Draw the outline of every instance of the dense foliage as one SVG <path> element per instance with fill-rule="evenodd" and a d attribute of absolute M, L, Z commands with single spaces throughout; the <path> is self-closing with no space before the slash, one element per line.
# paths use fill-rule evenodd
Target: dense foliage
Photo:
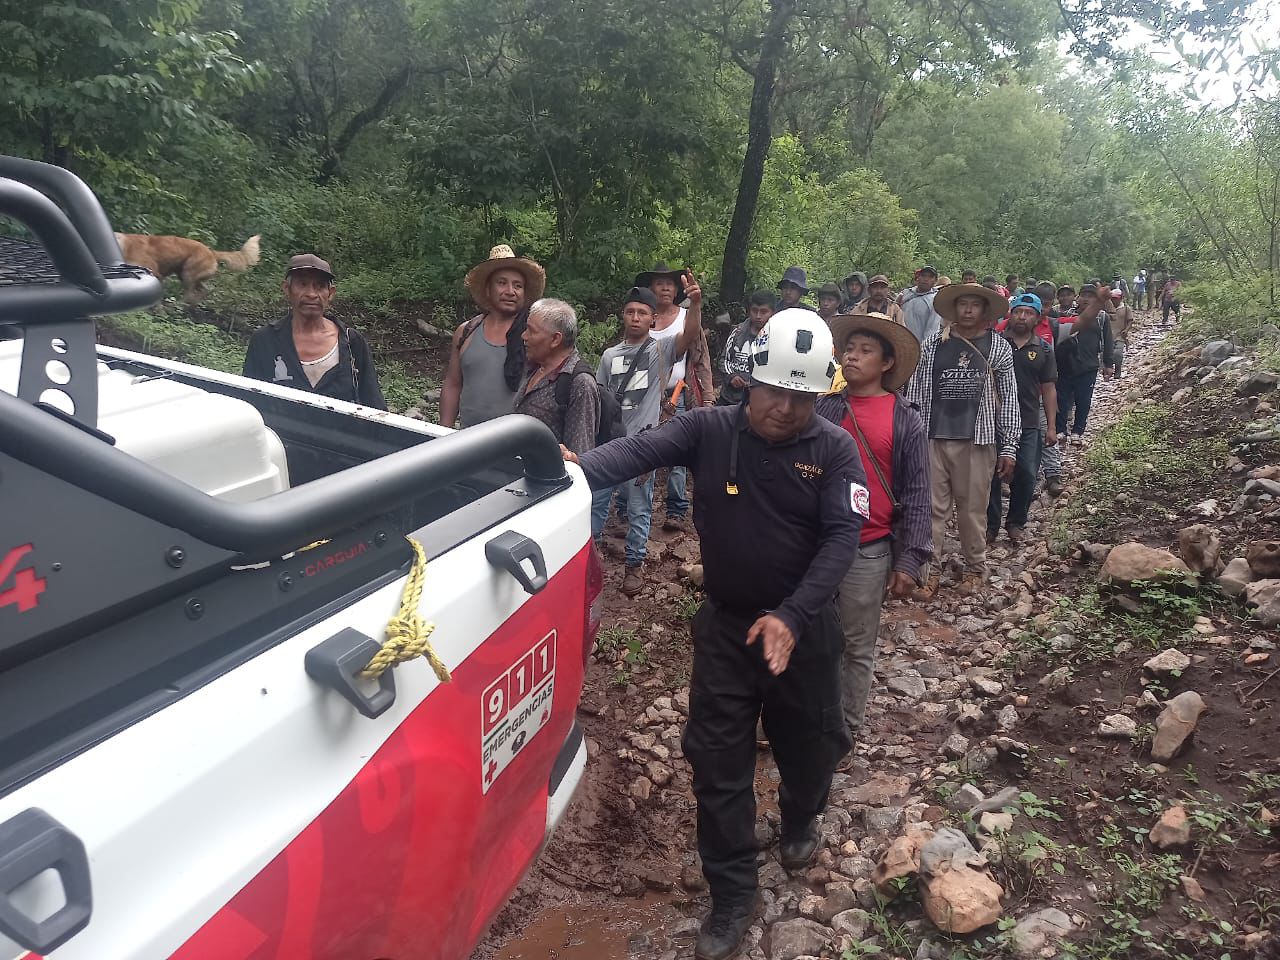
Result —
<path fill-rule="evenodd" d="M 908 282 L 911 265 L 925 258 L 957 278 L 961 269 L 1072 279 L 1149 268 L 1232 281 L 1257 323 L 1279 312 L 1275 280 L 1280 260 L 1280 104 L 1266 93 L 1267 52 L 1223 60 L 1251 13 L 1248 0 L 1179 4 L 1102 0 L 1076 8 L 1046 0 L 945 5 L 926 0 L 685 0 L 641 6 L 614 0 L 149 0 L 135 3 L 0 1 L 0 130 L 6 150 L 70 166 L 97 188 L 121 229 L 190 235 L 227 249 L 260 232 L 267 264 L 243 289 L 268 291 L 272 267 L 300 248 L 319 249 L 338 265 L 345 294 L 375 305 L 402 299 L 460 300 L 462 274 L 496 242 L 507 242 L 547 264 L 551 291 L 579 303 L 609 303 L 636 272 L 658 259 L 694 265 L 724 302 L 800 263 L 815 283 L 860 269 Z M 1193 97 L 1175 93 L 1143 55 L 1115 59 L 1115 23 L 1143 24 L 1164 39 L 1205 43 L 1215 54 L 1189 54 L 1201 67 L 1229 66 L 1245 100 L 1216 115 Z"/>

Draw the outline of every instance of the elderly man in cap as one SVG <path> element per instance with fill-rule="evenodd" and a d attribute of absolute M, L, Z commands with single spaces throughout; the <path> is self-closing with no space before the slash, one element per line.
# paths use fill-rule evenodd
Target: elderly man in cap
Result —
<path fill-rule="evenodd" d="M 800 266 L 790 266 L 785 269 L 782 279 L 776 284 L 779 294 L 776 308 L 779 312 L 784 309 L 797 308 L 813 310 L 812 306 L 802 302 L 801 298 L 809 292 L 806 273 Z"/>
<path fill-rule="evenodd" d="M 672 268 L 660 261 L 652 270 L 640 274 L 635 278 L 634 286 L 651 289 L 657 301 L 655 323 L 650 335 L 656 340 L 671 339 L 683 331 L 687 309 L 699 309 L 699 314 L 694 320 L 698 325 L 697 336 L 691 339 L 688 350 L 675 361 L 666 384 L 663 405 L 663 415 L 674 415 L 696 407 L 713 405 L 715 398 L 710 363 L 710 349 L 701 323 L 700 306 L 687 308 L 681 305 L 688 298 L 682 280 L 683 272 Z M 687 496 L 687 471 L 682 467 L 675 467 L 668 472 L 666 495 L 666 514 L 662 529 L 671 532 L 688 532 L 687 516 L 690 506 Z"/>
<path fill-rule="evenodd" d="M 850 311 L 851 315 L 883 314 L 896 323 L 905 326 L 906 322 L 902 308 L 891 298 L 889 279 L 884 275 L 876 275 L 869 280 L 867 297 Z"/>
<path fill-rule="evenodd" d="M 781 776 L 777 799 L 782 821 L 777 859 L 785 870 L 804 870 L 821 844 L 816 819 L 826 806 L 834 769 L 851 744 L 840 716 L 839 660 L 843 639 L 833 596 L 855 556 L 860 529 L 869 512 L 867 483 L 850 434 L 815 414 L 815 399 L 828 388 L 834 370 L 831 331 L 813 312 L 790 308 L 771 317 L 756 340 L 747 402 L 673 419 L 655 429 L 610 442 L 576 458 L 592 488 L 605 490 L 635 474 L 678 463 L 692 467 L 699 484 L 694 513 L 705 567 L 706 598 L 692 622 L 693 650 L 689 716 L 682 747 L 692 767 L 697 810 L 697 844 L 713 902 L 693 951 L 698 960 L 724 960 L 735 955 L 752 921 L 758 880 L 755 791 L 757 719 L 762 720 Z"/>
<path fill-rule="evenodd" d="M 884 314 L 873 312 L 839 316 L 832 325 L 834 343 L 846 385 L 842 392 L 821 397 L 815 406 L 818 415 L 843 428 L 854 440 L 869 484 L 869 516 L 861 529 L 858 556 L 841 583 L 838 600 L 844 643 L 841 667 L 842 708 L 845 727 L 855 742 L 862 725 L 872 677 L 883 599 L 887 593 L 904 598 L 923 582 L 922 573 L 933 552 L 927 436 L 919 413 L 896 393 L 913 374 L 920 357 L 920 344 L 905 326 Z"/>
<path fill-rule="evenodd" d="M 289 260 L 282 288 L 290 307 L 289 314 L 257 330 L 249 342 L 243 368 L 243 376 L 295 388 L 380 409 L 387 410 L 370 349 L 359 332 L 326 315 L 336 289 L 335 276 L 328 262 L 313 254 L 299 254 Z"/>
<path fill-rule="evenodd" d="M 545 287 L 545 271 L 532 260 L 517 257 L 508 245 L 493 246 L 488 259 L 468 272 L 464 284 L 482 312 L 455 328 L 449 360 L 441 390 L 440 423 L 448 427 L 458 425 L 464 428 L 510 413 L 525 371 L 526 357 L 522 340 L 529 304 L 541 298 Z"/>
<path fill-rule="evenodd" d="M 992 332 L 993 323 L 1008 311 L 1008 301 L 993 290 L 978 284 L 952 284 L 939 292 L 935 305 L 949 326 L 923 344 L 920 363 L 907 386 L 906 396 L 921 412 L 929 439 L 932 486 L 933 537 L 937 554 L 941 554 L 947 522 L 954 509 L 962 551 L 964 574 L 960 584 L 962 591 L 973 592 L 985 582 L 986 547 L 985 530 L 992 475 L 996 470 L 1004 480 L 1011 476 L 1021 435 L 1021 422 L 1012 351 L 1008 341 Z M 937 576 L 930 577 L 930 589 L 936 589 Z"/>
<path fill-rule="evenodd" d="M 915 286 L 902 290 L 897 299 L 897 303 L 902 309 L 906 325 L 921 343 L 927 342 L 940 328 L 941 318 L 934 308 L 937 281 L 939 274 L 935 267 L 926 264 L 917 270 L 914 276 Z"/>

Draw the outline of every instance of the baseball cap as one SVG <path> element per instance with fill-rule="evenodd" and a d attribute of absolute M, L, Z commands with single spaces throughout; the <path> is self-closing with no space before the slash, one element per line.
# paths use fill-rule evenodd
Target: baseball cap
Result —
<path fill-rule="evenodd" d="M 926 264 L 917 269 L 916 274 L 927 273 L 932 274 L 935 278 L 939 276 L 937 268 L 930 264 Z"/>
<path fill-rule="evenodd" d="M 655 294 L 648 287 L 637 287 L 633 286 L 629 291 L 623 302 L 623 306 L 632 302 L 636 302 L 644 304 L 656 312 L 657 306 L 657 302 Z"/>
<path fill-rule="evenodd" d="M 1037 314 L 1041 314 L 1043 310 L 1042 302 L 1036 294 L 1024 293 L 1013 298 L 1010 302 L 1009 307 L 1011 311 L 1020 307 L 1029 307 L 1035 310 Z"/>
<path fill-rule="evenodd" d="M 886 275 L 880 274 L 881 275 L 876 275 L 870 278 L 868 282 L 868 286 L 879 284 L 882 284 L 886 286 L 890 286 L 890 281 Z"/>
<path fill-rule="evenodd" d="M 1123 299 L 1124 295 L 1123 291 L 1117 288 L 1117 289 L 1112 290 L 1110 295 L 1112 299 Z"/>
<path fill-rule="evenodd" d="M 334 274 L 328 262 L 314 254 L 305 253 L 293 256 L 289 261 L 286 271 L 286 277 L 292 272 L 300 270 L 314 270 L 326 274 L 332 282 L 335 278 Z"/>

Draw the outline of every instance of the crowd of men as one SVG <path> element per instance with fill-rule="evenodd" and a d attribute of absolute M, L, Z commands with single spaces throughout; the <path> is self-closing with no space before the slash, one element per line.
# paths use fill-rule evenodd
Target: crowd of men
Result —
<path fill-rule="evenodd" d="M 870 694 L 883 599 L 950 589 L 972 594 L 985 590 L 987 551 L 1004 534 L 1013 545 L 1022 542 L 1034 498 L 1061 494 L 1062 447 L 1084 442 L 1096 379 L 1121 376 L 1135 309 L 1155 295 L 1166 316 L 1179 310 L 1177 278 L 1091 279 L 1080 286 L 963 271 L 958 284 L 924 264 L 901 290 L 886 275 L 857 272 L 810 290 L 805 269 L 788 266 L 774 289 L 756 290 L 714 361 L 702 321 L 703 292 L 692 272 L 660 264 L 636 277 L 620 304 L 621 335 L 593 366 L 577 350 L 578 318 L 570 304 L 545 296 L 545 270 L 503 244 L 467 274 L 465 283 L 480 312 L 454 330 L 440 402 L 440 423 L 464 429 L 505 414 L 524 413 L 546 423 L 593 490 L 591 531 L 599 543 L 616 504 L 626 516 L 623 593 L 639 594 L 652 519 L 655 471 L 667 467 L 663 529 L 688 531 L 691 474 L 707 597 L 693 620 L 693 670 L 684 751 L 693 768 L 699 853 L 713 901 L 695 947 L 699 960 L 724 960 L 736 952 L 752 919 L 757 866 L 753 780 L 758 723 L 780 768 L 780 862 L 790 870 L 806 867 L 818 844 L 817 822 L 836 770 L 849 762 Z M 369 349 L 357 332 L 325 317 L 336 284 L 329 264 L 310 253 L 290 260 L 283 287 L 291 312 L 253 336 L 245 374 L 370 405 L 384 406 Z M 960 554 L 946 556 L 947 528 L 954 520 Z"/>

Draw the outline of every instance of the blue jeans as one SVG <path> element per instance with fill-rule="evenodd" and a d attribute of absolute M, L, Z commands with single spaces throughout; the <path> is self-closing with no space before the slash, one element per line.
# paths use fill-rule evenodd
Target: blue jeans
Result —
<path fill-rule="evenodd" d="M 647 556 L 647 543 L 651 524 L 654 481 L 651 472 L 640 486 L 631 479 L 614 487 L 603 488 L 592 493 L 591 531 L 594 540 L 601 536 L 615 491 L 621 494 L 627 503 L 628 530 L 625 542 L 625 562 L 627 566 L 639 566 Z"/>
<path fill-rule="evenodd" d="M 1011 481 L 1007 525 L 1012 528 L 1025 526 L 1036 485 L 1043 448 L 1043 437 L 1038 426 L 1023 429 L 1016 455 L 1014 471 Z M 993 477 L 987 515 L 987 533 L 991 537 L 998 533 L 1003 515 L 1002 482 L 997 473 Z"/>
<path fill-rule="evenodd" d="M 1060 377 L 1058 381 L 1058 409 L 1056 427 L 1058 435 L 1064 435 L 1067 431 L 1069 419 L 1074 407 L 1075 415 L 1071 430 L 1076 436 L 1082 436 L 1085 431 L 1099 370 L 1095 369 L 1067 377 Z"/>
<path fill-rule="evenodd" d="M 687 468 L 683 466 L 671 466 L 668 472 L 666 499 L 666 515 L 670 518 L 681 518 L 687 515 L 690 508 L 690 502 L 687 497 Z M 686 380 L 686 387 L 682 390 L 676 406 L 676 416 L 690 409 L 690 388 Z"/>

